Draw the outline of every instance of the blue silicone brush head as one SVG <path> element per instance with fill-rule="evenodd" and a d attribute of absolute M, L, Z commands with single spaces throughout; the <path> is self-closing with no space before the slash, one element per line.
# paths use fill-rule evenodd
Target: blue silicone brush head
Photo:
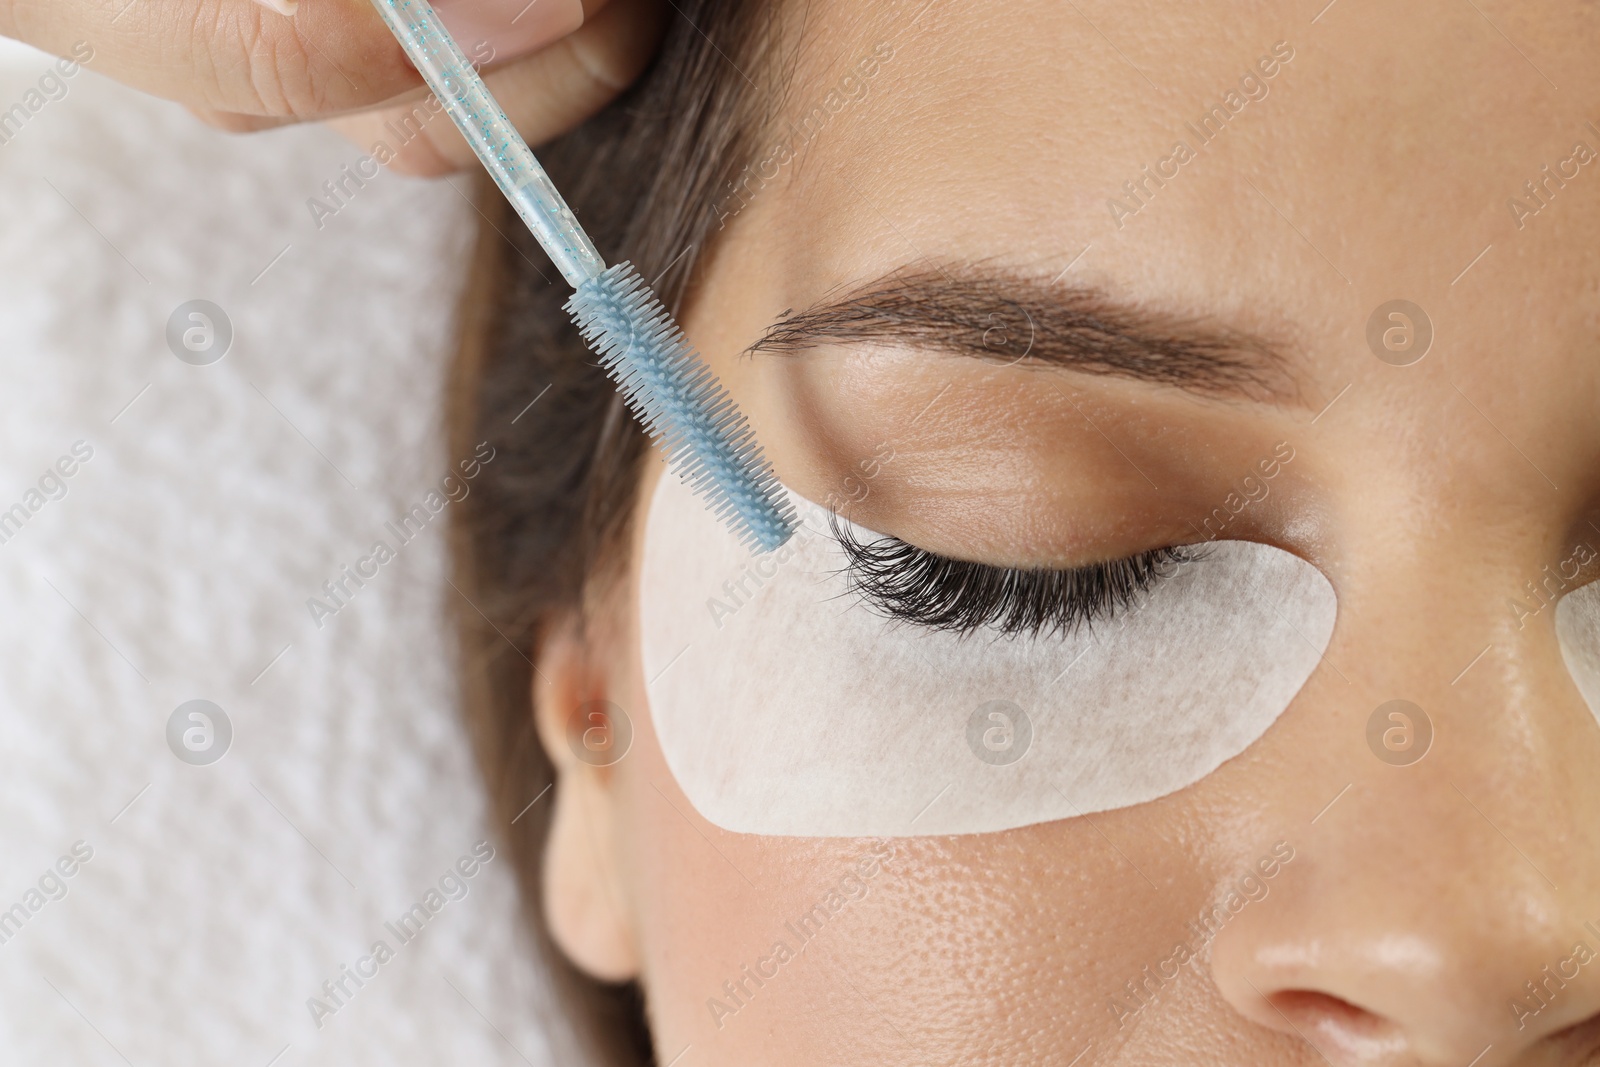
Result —
<path fill-rule="evenodd" d="M 618 386 L 628 406 L 667 455 L 671 467 L 704 499 L 712 512 L 732 527 L 746 546 L 768 552 L 782 545 L 796 529 L 796 514 L 740 410 L 632 265 L 624 261 L 581 283 L 565 305 L 584 338 Z"/>

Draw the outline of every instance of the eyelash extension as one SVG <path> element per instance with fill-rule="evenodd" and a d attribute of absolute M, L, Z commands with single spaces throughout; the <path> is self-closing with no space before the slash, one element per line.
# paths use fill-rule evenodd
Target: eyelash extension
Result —
<path fill-rule="evenodd" d="M 1064 635 L 1112 618 L 1182 566 L 1203 558 L 1203 550 L 1189 546 L 1169 547 L 1148 551 L 1123 559 L 1064 569 L 999 567 L 943 557 L 889 536 L 864 544 L 831 513 L 830 528 L 849 560 L 845 569 L 852 588 L 880 615 L 927 628 L 966 634 L 988 627 L 1008 636 Z"/>

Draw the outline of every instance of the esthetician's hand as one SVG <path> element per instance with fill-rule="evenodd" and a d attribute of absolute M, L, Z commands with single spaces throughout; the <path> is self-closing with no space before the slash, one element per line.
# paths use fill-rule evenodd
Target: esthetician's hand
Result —
<path fill-rule="evenodd" d="M 437 174 L 469 165 L 473 157 L 446 115 L 417 108 L 427 92 L 368 0 L 0 0 L 0 34 L 85 63 L 89 68 L 143 90 L 185 104 L 207 121 L 229 130 L 246 131 L 297 121 L 325 119 L 365 148 L 380 138 L 391 144 L 404 140 L 392 167 L 412 173 Z M 664 23 L 662 0 L 433 0 L 436 9 L 524 136 L 533 144 L 556 136 L 593 114 L 623 90 L 649 63 Z M 405 118 L 413 129 L 426 117 L 422 135 L 401 137 L 381 131 Z"/>

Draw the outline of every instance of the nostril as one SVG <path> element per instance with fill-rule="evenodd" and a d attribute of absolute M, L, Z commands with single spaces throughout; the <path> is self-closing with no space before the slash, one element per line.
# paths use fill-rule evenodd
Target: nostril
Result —
<path fill-rule="evenodd" d="M 1311 990 L 1284 990 L 1268 996 L 1268 1001 L 1281 1013 L 1296 1024 L 1338 1025 L 1352 1032 L 1371 1032 L 1385 1025 L 1382 1018 L 1339 997 Z"/>
<path fill-rule="evenodd" d="M 1323 1053 L 1338 1053 L 1340 1059 L 1356 1062 L 1368 1062 L 1395 1056 L 1406 1051 L 1408 1043 L 1401 1029 L 1392 1021 L 1338 997 L 1312 990 L 1282 990 L 1264 997 L 1295 1032 Z"/>

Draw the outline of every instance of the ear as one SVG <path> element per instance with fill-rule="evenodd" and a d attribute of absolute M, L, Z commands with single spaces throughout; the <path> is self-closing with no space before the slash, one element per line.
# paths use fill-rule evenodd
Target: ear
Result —
<path fill-rule="evenodd" d="M 602 981 L 626 981 L 638 976 L 639 963 L 629 898 L 621 873 L 618 800 L 613 769 L 579 760 L 584 731 L 596 727 L 583 712 L 586 705 L 609 698 L 608 676 L 602 664 L 607 661 L 573 622 L 541 642 L 534 682 L 534 705 L 538 735 L 556 770 L 554 810 L 543 862 L 546 922 L 558 947 L 581 969 Z"/>

